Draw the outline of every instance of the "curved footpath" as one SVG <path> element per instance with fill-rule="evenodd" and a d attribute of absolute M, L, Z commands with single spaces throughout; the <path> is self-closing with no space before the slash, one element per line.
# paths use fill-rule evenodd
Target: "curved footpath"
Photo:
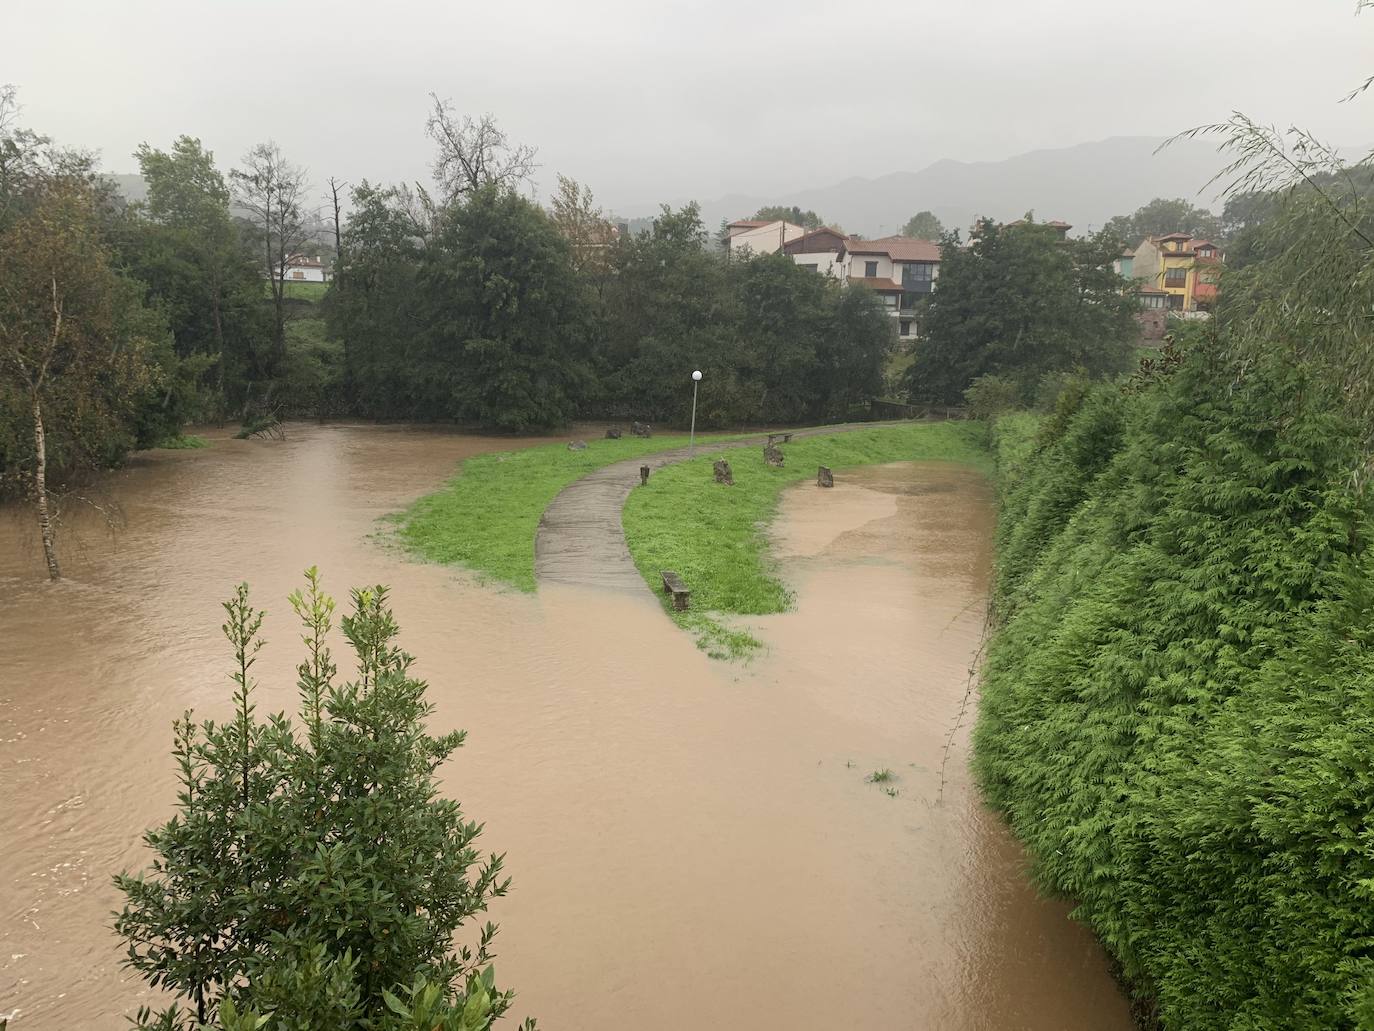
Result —
<path fill-rule="evenodd" d="M 537 530 L 535 542 L 535 573 L 537 582 L 571 584 L 634 592 L 644 591 L 647 586 L 633 562 L 626 543 L 620 515 L 631 491 L 639 482 L 639 467 L 648 464 L 653 471 L 692 457 L 738 448 L 764 445 L 767 433 L 751 438 L 698 445 L 694 455 L 685 447 L 618 462 L 594 471 L 564 488 L 545 510 Z M 899 424 L 893 422 L 869 422 L 776 431 L 791 433 L 794 439 Z"/>

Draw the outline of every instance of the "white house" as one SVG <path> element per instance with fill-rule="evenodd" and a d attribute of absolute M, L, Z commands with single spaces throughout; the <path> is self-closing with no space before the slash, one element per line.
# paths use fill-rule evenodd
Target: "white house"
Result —
<path fill-rule="evenodd" d="M 781 220 L 766 221 L 760 220 L 740 220 L 728 224 L 726 246 L 731 255 L 741 255 L 745 253 L 763 254 L 776 253 L 782 250 L 788 242 L 801 236 L 806 232 L 804 227 Z"/>
<path fill-rule="evenodd" d="M 319 256 L 311 257 L 297 254 L 289 257 L 285 269 L 285 280 L 293 282 L 317 282 L 322 283 L 328 280 L 328 273 L 324 264 Z"/>
<path fill-rule="evenodd" d="M 901 337 L 911 336 L 916 329 L 914 322 L 918 302 L 933 292 L 938 277 L 941 254 L 939 245 L 930 241 L 898 236 L 872 240 L 846 239 L 835 256 L 834 263 L 839 275 L 850 284 L 870 288 L 880 295 L 893 318 L 898 320 L 898 332 Z"/>

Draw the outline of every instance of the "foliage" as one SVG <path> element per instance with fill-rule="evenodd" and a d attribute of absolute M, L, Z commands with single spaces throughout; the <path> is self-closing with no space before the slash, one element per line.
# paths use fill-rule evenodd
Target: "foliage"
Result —
<path fill-rule="evenodd" d="M 620 461 L 688 445 L 687 437 L 630 437 L 588 441 L 585 450 L 571 451 L 561 443 L 475 456 L 462 462 L 458 475 L 443 488 L 414 502 L 399 518 L 399 536 L 404 545 L 422 557 L 445 564 L 460 564 L 487 581 L 507 584 L 528 592 L 534 589 L 534 539 L 543 512 L 562 489 L 593 470 Z"/>
<path fill-rule="evenodd" d="M 1117 215 L 1107 221 L 1102 232 L 1133 248 L 1148 236 L 1158 236 L 1178 232 L 1187 233 L 1194 237 L 1216 241 L 1222 238 L 1224 221 L 1205 208 L 1196 207 L 1184 199 L 1155 198 L 1129 215 Z"/>
<path fill-rule="evenodd" d="M 588 299 L 569 262 L 569 245 L 540 208 L 514 193 L 485 186 L 448 214 L 421 267 L 422 316 L 426 324 L 421 375 L 435 413 L 509 431 L 560 425 L 570 421 L 589 378 L 590 333 Z"/>
<path fill-rule="evenodd" d="M 939 287 L 931 297 L 925 327 L 927 336 L 908 372 L 908 386 L 913 399 L 955 404 L 974 380 L 989 373 L 1014 381 L 1027 397 L 1044 374 L 1076 368 L 1097 376 L 1123 371 L 1129 362 L 1131 345 L 1137 335 L 1134 299 L 1124 294 L 1111 265 L 1120 243 L 1104 233 L 1085 240 L 1065 239 L 1052 227 L 1027 221 L 1004 226 L 983 219 L 969 247 L 961 246 L 957 232 L 944 241 Z"/>
<path fill-rule="evenodd" d="M 264 720 L 256 714 L 254 667 L 261 649 L 263 612 L 252 607 L 244 584 L 226 604 L 224 632 L 234 651 L 233 718 L 196 723 L 189 712 L 176 724 L 174 753 L 180 784 L 176 816 L 145 836 L 156 857 L 149 872 L 114 879 L 127 900 L 114 925 L 128 944 L 126 963 L 151 983 L 189 1001 L 200 1025 L 217 1018 L 232 1026 L 238 1014 L 270 1014 L 271 1029 L 435 1027 L 414 1018 L 438 1020 L 439 1007 L 463 1013 L 471 1001 L 481 1020 L 442 1026 L 485 1027 L 509 1008 L 512 994 L 494 990 L 490 968 L 494 924 L 484 925 L 474 946 L 454 950 L 453 934 L 508 889 L 500 856 L 481 856 L 475 846 L 481 825 L 465 819 L 458 803 L 440 796 L 435 772 L 464 740 L 462 731 L 431 737 L 422 724 L 433 709 L 410 669 L 413 660 L 396 645 L 398 631 L 384 586 L 352 591 L 352 611 L 339 622 L 356 658 L 356 677 L 340 685 L 327 641 L 336 609 L 313 568 L 290 601 L 302 625 L 305 657 L 298 667 L 299 724 L 279 713 Z M 159 1018 L 144 1010 L 139 1027 L 190 1028 L 190 1015 L 169 1008 Z"/>
<path fill-rule="evenodd" d="M 976 378 L 964 392 L 964 402 L 970 419 L 991 420 L 1004 413 L 1019 408 L 1023 404 L 1022 392 L 1019 385 L 1005 378 L 991 374 Z"/>
<path fill-rule="evenodd" d="M 484 190 L 492 190 L 499 193 L 514 192 L 529 182 L 535 169 L 536 148 L 512 143 L 490 114 L 476 118 L 455 113 L 450 101 L 431 93 L 432 108 L 426 123 L 426 131 L 437 148 L 433 169 L 440 193 L 441 207 L 465 202 Z"/>
<path fill-rule="evenodd" d="M 940 240 L 945 234 L 945 230 L 939 219 L 930 210 L 922 210 L 911 217 L 902 228 L 901 235 L 926 240 Z"/>
<path fill-rule="evenodd" d="M 164 438 L 153 445 L 156 449 L 177 450 L 191 450 L 209 447 L 209 441 L 205 438 L 197 435 L 177 434 L 177 435 Z"/>
<path fill-rule="evenodd" d="M 239 229 L 230 216 L 228 186 L 198 139 L 182 136 L 167 153 L 142 144 L 136 154 L 148 191 L 147 203 L 130 206 L 114 226 L 119 255 L 129 273 L 147 286 L 147 298 L 167 320 L 176 356 L 197 372 L 186 384 L 178 407 L 191 418 L 214 417 L 243 398 L 245 381 L 264 375 L 269 329 L 261 279 Z"/>
<path fill-rule="evenodd" d="M 811 210 L 804 210 L 796 205 L 787 206 L 783 205 L 771 205 L 762 207 L 754 214 L 753 219 L 760 221 L 785 221 L 810 229 L 818 228 L 824 224 L 823 219 L 815 212 Z"/>
<path fill-rule="evenodd" d="M 819 464 L 835 469 L 888 462 L 940 459 L 982 464 L 982 427 L 966 422 L 942 422 L 873 427 L 829 435 L 799 438 L 784 447 L 786 459 L 783 469 L 767 466 L 758 447 L 738 448 L 724 452 L 734 471 L 735 485 L 727 488 L 713 483 L 712 464 L 717 455 L 706 455 L 659 470 L 644 487 L 634 489 L 621 515 L 631 555 L 645 580 L 657 590 L 662 569 L 679 571 L 693 593 L 693 608 L 684 614 L 664 605 L 670 617 L 697 637 L 699 645 L 715 657 L 743 657 L 760 645 L 752 636 L 727 625 L 730 616 L 766 614 L 786 610 L 791 596 L 769 562 L 765 527 L 774 515 L 781 492 L 791 484 L 814 477 Z"/>
<path fill-rule="evenodd" d="M 974 763 L 986 795 L 1027 843 L 1041 883 L 1071 897 L 1167 1029 L 1369 1028 L 1371 910 L 1368 904 L 1374 854 L 1367 818 L 1374 786 L 1367 760 L 1374 681 L 1369 636 L 1373 613 L 1370 500 L 1348 474 L 1359 449 L 1359 428 L 1341 412 L 1338 389 L 1280 354 L 1226 357 L 1236 343 L 1191 351 L 1138 377 L 1126 391 L 1100 386 L 1037 427 L 1022 417 L 1000 421 L 994 432 L 1004 483 L 995 594 L 998 628 L 987 651 Z"/>

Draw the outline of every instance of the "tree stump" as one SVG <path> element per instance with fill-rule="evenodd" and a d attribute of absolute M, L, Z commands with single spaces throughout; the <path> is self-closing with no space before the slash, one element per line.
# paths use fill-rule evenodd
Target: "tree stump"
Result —
<path fill-rule="evenodd" d="M 579 451 L 587 449 L 587 444 L 583 441 L 577 440 L 569 443 L 567 446 L 569 451 Z"/>
<path fill-rule="evenodd" d="M 732 470 L 727 460 L 716 460 L 713 464 L 714 476 L 715 482 L 727 485 L 734 485 Z"/>
<path fill-rule="evenodd" d="M 650 425 L 646 423 L 633 422 L 631 426 L 631 433 L 636 436 L 644 438 L 648 438 L 652 436 L 652 430 Z"/>
<path fill-rule="evenodd" d="M 605 432 L 605 439 L 621 439 L 622 435 L 622 430 L 618 427 L 610 427 Z"/>
<path fill-rule="evenodd" d="M 650 467 L 647 465 L 641 465 L 639 470 L 641 482 L 641 485 L 647 485 L 650 474 Z"/>
<path fill-rule="evenodd" d="M 777 468 L 782 468 L 784 464 L 784 457 L 782 451 L 774 444 L 770 442 L 763 447 L 763 456 L 765 461 L 769 466 Z"/>
<path fill-rule="evenodd" d="M 817 485 L 821 487 L 830 488 L 834 486 L 833 476 L 830 468 L 823 466 L 818 466 Z"/>

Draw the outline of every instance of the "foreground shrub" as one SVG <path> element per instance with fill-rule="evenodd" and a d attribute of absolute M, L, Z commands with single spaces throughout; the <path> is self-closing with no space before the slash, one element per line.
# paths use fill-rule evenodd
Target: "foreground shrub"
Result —
<path fill-rule="evenodd" d="M 500 856 L 482 857 L 474 846 L 481 826 L 465 819 L 457 802 L 440 797 L 434 772 L 465 739 L 462 731 L 432 738 L 422 724 L 431 711 L 423 683 L 409 675 L 412 658 L 400 650 L 385 587 L 352 591 L 353 611 L 340 622 L 356 658 L 356 678 L 339 686 L 327 641 L 336 608 L 311 568 L 305 589 L 290 600 L 304 627 L 305 658 L 298 667 L 299 728 L 281 713 L 262 721 L 255 714 L 253 668 L 260 648 L 263 613 L 250 605 L 246 584 L 226 604 L 224 631 L 235 652 L 233 720 L 195 724 L 189 711 L 175 726 L 180 786 L 176 815 L 145 837 L 156 856 L 148 873 L 114 879 L 127 900 L 114 925 L 128 943 L 126 963 L 156 987 L 168 989 L 194 1010 L 140 1011 L 137 1026 L 182 1030 L 217 1021 L 225 1028 L 263 1027 L 270 1031 L 416 1028 L 483 1029 L 508 1009 L 512 996 L 493 987 L 491 944 L 497 928 L 488 921 L 472 945 L 454 949 L 454 932 L 508 889 Z"/>
<path fill-rule="evenodd" d="M 1359 466 L 1358 433 L 1329 391 L 1280 358 L 1241 367 L 1200 352 L 1126 391 L 1102 388 L 1043 425 L 1036 449 L 1005 496 L 996 589 L 998 627 L 986 661 L 975 763 L 983 788 L 1027 844 L 1043 884 L 1073 899 L 1165 1027 L 1195 1029 L 1374 1028 L 1374 823 L 1374 656 L 1374 564 L 1369 503 L 1352 471 Z"/>

